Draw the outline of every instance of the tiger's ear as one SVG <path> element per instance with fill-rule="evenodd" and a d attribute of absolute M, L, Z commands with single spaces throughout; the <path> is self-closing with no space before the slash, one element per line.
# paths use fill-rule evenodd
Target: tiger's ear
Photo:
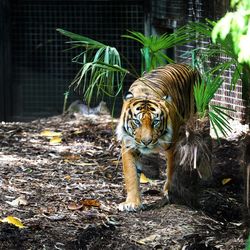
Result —
<path fill-rule="evenodd" d="M 173 101 L 172 97 L 168 95 L 169 96 L 164 96 L 162 99 L 167 102 L 171 102 L 170 103 Z"/>
<path fill-rule="evenodd" d="M 132 93 L 133 92 L 128 91 L 124 96 L 124 98 L 122 99 L 126 100 L 130 99 L 134 97 Z"/>

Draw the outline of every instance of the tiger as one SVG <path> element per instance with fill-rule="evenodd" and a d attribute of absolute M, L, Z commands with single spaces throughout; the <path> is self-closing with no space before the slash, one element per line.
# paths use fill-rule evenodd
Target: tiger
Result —
<path fill-rule="evenodd" d="M 142 155 L 147 155 L 164 151 L 166 156 L 166 164 L 167 162 L 166 173 L 167 179 L 164 185 L 163 191 L 165 196 L 167 197 L 172 178 L 174 171 L 173 162 L 174 164 L 174 152 L 175 146 L 178 140 L 179 129 L 182 124 L 194 114 L 195 110 L 195 104 L 193 91 L 194 85 L 199 77 L 198 71 L 185 64 L 167 64 L 167 65 L 159 67 L 147 73 L 133 82 L 128 91 L 125 95 L 121 112 L 116 131 L 118 141 L 121 141 L 121 150 L 124 180 L 127 196 L 125 202 L 120 203 L 118 207 L 119 211 L 136 211 L 143 208 L 140 192 L 139 183 L 139 176 L 141 172 L 141 167 L 139 163 L 139 157 Z"/>

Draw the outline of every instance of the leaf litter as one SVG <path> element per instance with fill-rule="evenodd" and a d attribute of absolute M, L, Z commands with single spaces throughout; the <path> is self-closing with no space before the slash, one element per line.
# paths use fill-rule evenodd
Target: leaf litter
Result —
<path fill-rule="evenodd" d="M 243 217 L 236 212 L 243 208 L 242 193 L 242 181 L 238 156 L 239 152 L 239 141 L 224 141 L 221 146 L 215 143 L 214 158 L 214 180 L 204 192 L 203 202 L 204 206 L 199 209 L 190 208 L 184 205 L 172 204 L 152 207 L 136 213 L 122 213 L 117 210 L 117 204 L 125 200 L 125 194 L 120 157 L 120 145 L 116 140 L 114 133 L 117 121 L 107 116 L 74 117 L 70 116 L 56 116 L 25 123 L 18 122 L 8 123 L 2 123 L 0 127 L 0 217 L 2 221 L 0 225 L 0 249 L 228 249 L 244 249 L 245 245 L 246 230 L 243 226 Z M 143 200 L 145 204 L 153 204 L 162 199 L 162 189 L 164 181 L 164 166 L 161 167 L 159 179 L 155 180 L 146 174 L 141 177 Z"/>

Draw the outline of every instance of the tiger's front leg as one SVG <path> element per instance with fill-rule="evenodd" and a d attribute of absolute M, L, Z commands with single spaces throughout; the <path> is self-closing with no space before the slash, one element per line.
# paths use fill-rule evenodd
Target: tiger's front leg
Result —
<path fill-rule="evenodd" d="M 137 174 L 136 161 L 137 156 L 135 151 L 132 149 L 127 149 L 123 142 L 122 149 L 122 154 L 123 172 L 125 181 L 125 185 L 127 193 L 127 197 L 125 202 L 121 203 L 118 208 L 121 211 L 135 211 L 141 208 L 142 207 L 140 194 L 139 185 L 139 179 Z"/>

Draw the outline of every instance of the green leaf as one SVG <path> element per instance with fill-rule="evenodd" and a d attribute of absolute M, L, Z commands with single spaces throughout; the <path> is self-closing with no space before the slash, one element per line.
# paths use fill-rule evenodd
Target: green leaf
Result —
<path fill-rule="evenodd" d="M 149 72 L 151 68 L 151 64 L 150 51 L 148 47 L 145 47 L 141 49 L 141 52 L 143 57 L 145 61 L 145 71 L 148 72 Z"/>
<path fill-rule="evenodd" d="M 215 42 L 217 38 L 218 37 L 220 37 L 223 41 L 229 33 L 230 31 L 230 25 L 233 19 L 233 17 L 232 13 L 227 13 L 215 26 L 212 32 L 212 36 L 213 42 Z"/>
<path fill-rule="evenodd" d="M 93 45 L 93 46 L 98 48 L 99 47 L 105 47 L 107 46 L 99 42 L 89 38 L 72 32 L 59 28 L 57 28 L 56 31 L 57 31 L 63 35 L 68 37 L 72 39 L 72 40 L 76 42 L 80 42 L 86 44 Z"/>
<path fill-rule="evenodd" d="M 208 73 L 203 75 L 201 81 L 198 81 L 194 86 L 194 96 L 197 109 L 197 110 L 201 117 L 199 118 L 202 118 L 206 116 L 208 110 L 208 106 L 214 95 L 218 89 L 221 85 L 223 81 L 219 76 L 212 78 L 210 74 Z"/>
<path fill-rule="evenodd" d="M 232 128 L 230 126 L 229 119 L 232 119 L 232 117 L 227 113 L 224 111 L 232 111 L 234 112 L 235 110 L 225 107 L 216 105 L 210 105 L 209 117 L 215 132 L 218 138 L 218 131 L 219 131 L 225 136 L 227 136 L 228 132 L 231 132 Z"/>
<path fill-rule="evenodd" d="M 237 83 L 240 78 L 241 80 L 241 76 L 243 68 L 242 65 L 238 64 L 235 68 L 235 69 L 232 75 L 231 85 L 231 89 L 235 89 L 236 83 Z"/>
<path fill-rule="evenodd" d="M 85 99 L 88 104 L 92 101 L 93 97 L 97 97 L 105 95 L 116 97 L 122 89 L 124 79 L 126 74 L 130 72 L 127 70 L 121 67 L 121 60 L 119 52 L 117 51 L 115 47 L 111 47 L 87 37 L 80 35 L 61 29 L 57 29 L 57 31 L 73 40 L 67 43 L 73 44 L 73 48 L 83 47 L 85 49 L 77 55 L 71 61 L 78 64 L 82 66 L 75 78 L 70 85 L 70 87 L 74 87 L 74 90 L 78 89 L 82 91 Z"/>
<path fill-rule="evenodd" d="M 218 119 L 218 115 L 217 117 L 213 112 L 209 112 L 209 117 L 214 130 L 216 134 L 217 138 L 219 138 L 218 130 L 224 135 L 222 136 L 227 136 L 227 134 L 222 124 L 221 125 L 221 121 Z"/>

